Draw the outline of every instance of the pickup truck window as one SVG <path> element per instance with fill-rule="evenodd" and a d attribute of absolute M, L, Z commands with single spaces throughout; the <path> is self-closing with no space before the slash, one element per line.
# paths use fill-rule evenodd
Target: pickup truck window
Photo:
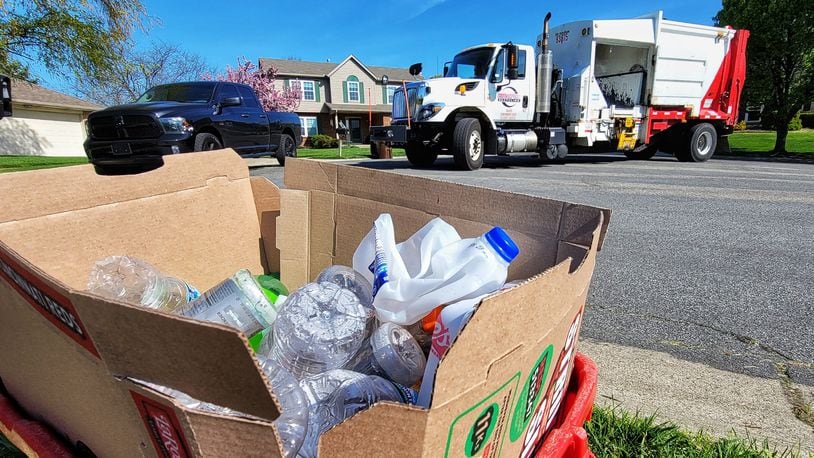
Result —
<path fill-rule="evenodd" d="M 192 83 L 170 84 L 157 86 L 148 90 L 136 100 L 136 103 L 164 101 L 170 101 L 186 103 L 206 103 L 210 101 L 217 83 L 213 82 L 211 83 Z"/>
<path fill-rule="evenodd" d="M 237 86 L 239 92 L 242 99 L 243 105 L 250 108 L 260 108 L 256 97 L 254 93 L 250 88 L 243 86 Z"/>
<path fill-rule="evenodd" d="M 219 91 L 218 98 L 218 102 L 226 98 L 239 97 L 238 92 L 236 88 L 233 84 L 223 84 Z"/>

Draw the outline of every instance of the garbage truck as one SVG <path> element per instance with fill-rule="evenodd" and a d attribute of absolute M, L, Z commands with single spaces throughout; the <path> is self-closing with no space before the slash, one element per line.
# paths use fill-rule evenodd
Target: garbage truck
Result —
<path fill-rule="evenodd" d="M 480 169 L 485 154 L 538 153 L 543 160 L 563 160 L 570 152 L 623 151 L 630 159 L 650 159 L 658 151 L 670 152 L 680 161 L 702 162 L 708 160 L 736 124 L 740 99 L 745 79 L 748 31 L 678 22 L 665 19 L 661 11 L 640 17 L 629 19 L 575 21 L 549 29 L 550 13 L 546 15 L 535 46 L 511 43 L 489 43 L 464 49 L 445 65 L 443 76 L 404 84 L 394 93 L 390 125 L 371 127 L 371 142 L 404 147 L 409 161 L 415 167 L 430 167 L 439 155 L 452 155 L 457 167 L 466 170 Z M 411 67 L 412 74 L 421 71 L 418 64 Z"/>

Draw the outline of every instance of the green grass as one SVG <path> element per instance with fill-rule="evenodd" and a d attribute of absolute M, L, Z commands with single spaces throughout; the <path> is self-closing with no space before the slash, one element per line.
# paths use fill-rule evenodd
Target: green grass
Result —
<path fill-rule="evenodd" d="M 67 166 L 87 163 L 87 157 L 56 157 L 34 156 L 16 156 L 0 155 L 0 173 L 56 167 Z"/>
<path fill-rule="evenodd" d="M 729 138 L 729 142 L 732 152 L 736 154 L 763 153 L 771 152 L 774 147 L 776 136 L 775 132 L 765 131 L 743 131 L 734 133 Z M 797 131 L 789 132 L 786 143 L 786 150 L 791 153 L 803 153 L 814 154 L 814 129 L 804 129 Z"/>
<path fill-rule="evenodd" d="M 370 158 L 370 149 L 367 147 L 349 147 L 343 146 L 341 158 L 339 154 L 339 148 L 317 149 L 299 148 L 297 151 L 297 156 L 303 158 L 328 159 L 347 159 Z M 393 157 L 397 157 L 404 156 L 404 150 L 401 148 L 393 148 L 392 153 Z"/>
<path fill-rule="evenodd" d="M 778 450 L 769 446 L 766 441 L 732 435 L 725 438 L 714 438 L 702 432 L 689 433 L 668 422 L 660 423 L 652 416 L 647 417 L 629 413 L 617 408 L 598 407 L 594 408 L 592 420 L 586 424 L 591 451 L 599 458 L 610 457 L 639 457 L 738 458 L 801 457 L 799 450 Z"/>

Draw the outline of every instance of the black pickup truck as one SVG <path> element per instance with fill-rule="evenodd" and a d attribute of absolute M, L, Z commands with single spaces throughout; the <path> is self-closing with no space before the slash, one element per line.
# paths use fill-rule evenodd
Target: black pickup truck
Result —
<path fill-rule="evenodd" d="M 301 139 L 300 121 L 296 113 L 268 112 L 264 111 L 251 87 L 237 83 L 214 81 L 202 81 L 159 85 L 148 90 L 133 103 L 115 106 L 91 113 L 87 121 L 87 139 L 83 146 L 89 159 L 100 173 L 142 168 L 151 169 L 163 164 L 163 155 L 220 149 L 224 147 L 232 148 L 243 156 L 275 155 L 282 165 L 287 156 L 294 156 Z"/>

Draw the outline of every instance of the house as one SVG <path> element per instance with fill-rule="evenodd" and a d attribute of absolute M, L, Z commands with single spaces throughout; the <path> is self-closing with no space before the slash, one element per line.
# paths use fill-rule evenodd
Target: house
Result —
<path fill-rule="evenodd" d="M 367 140 L 370 126 L 389 124 L 394 90 L 405 82 L 414 81 L 421 78 L 410 75 L 407 69 L 371 66 L 366 66 L 353 55 L 350 55 L 340 63 L 307 62 L 293 60 L 261 58 L 258 63 L 261 70 L 273 68 L 277 71 L 276 84 L 279 90 L 285 87 L 299 87 L 302 99 L 299 107 L 296 111 L 301 118 L 303 138 L 316 134 L 322 134 L 337 137 L 337 126 L 348 128 L 347 140 L 354 143 L 361 143 Z"/>
<path fill-rule="evenodd" d="M 74 156 L 84 156 L 83 143 L 86 137 L 84 122 L 90 112 L 104 107 L 30 83 L 19 80 L 12 80 L 12 98 L 13 116 L 0 119 L 0 155 Z"/>

